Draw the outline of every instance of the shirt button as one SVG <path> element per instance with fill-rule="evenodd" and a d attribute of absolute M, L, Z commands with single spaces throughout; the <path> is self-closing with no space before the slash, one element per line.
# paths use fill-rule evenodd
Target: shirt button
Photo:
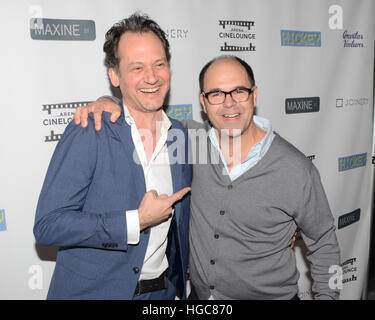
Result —
<path fill-rule="evenodd" d="M 217 234 L 215 234 L 214 237 L 215 239 L 219 239 L 219 235 Z"/>
<path fill-rule="evenodd" d="M 220 210 L 220 215 L 222 215 L 222 217 L 225 213 L 225 211 L 224 210 Z"/>
<path fill-rule="evenodd" d="M 215 260 L 211 259 L 213 260 L 210 260 L 210 264 L 214 265 L 215 264 Z"/>
<path fill-rule="evenodd" d="M 133 271 L 135 274 L 139 273 L 139 268 L 138 267 L 134 267 L 133 270 Z"/>

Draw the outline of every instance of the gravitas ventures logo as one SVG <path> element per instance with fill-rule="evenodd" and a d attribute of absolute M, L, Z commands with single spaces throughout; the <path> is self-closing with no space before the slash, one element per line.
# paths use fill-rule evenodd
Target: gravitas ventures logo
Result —
<path fill-rule="evenodd" d="M 33 40 L 54 40 L 77 41 L 92 41 L 96 39 L 96 35 L 95 22 L 92 20 L 76 20 L 58 19 L 36 18 L 30 18 L 30 35 Z"/>

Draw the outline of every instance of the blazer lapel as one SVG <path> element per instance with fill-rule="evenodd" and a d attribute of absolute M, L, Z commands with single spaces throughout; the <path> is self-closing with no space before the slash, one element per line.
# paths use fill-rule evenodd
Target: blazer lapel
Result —
<path fill-rule="evenodd" d="M 123 148 L 124 146 L 126 156 L 132 172 L 134 185 L 140 200 L 141 200 L 146 192 L 146 189 L 142 165 L 138 157 L 132 138 L 131 132 L 131 128 L 126 122 L 122 116 L 116 123 L 115 130 L 117 131 L 119 140 L 121 141 Z"/>
<path fill-rule="evenodd" d="M 182 188 L 182 164 L 179 163 L 179 161 L 176 161 L 176 154 L 173 153 L 186 149 L 179 139 L 178 140 L 179 136 L 176 137 L 173 133 L 174 130 L 169 130 L 167 138 L 167 145 L 169 157 L 171 172 L 173 187 L 173 191 L 174 193 L 178 191 Z M 179 222 L 180 217 L 177 213 L 181 210 L 175 210 L 176 215 L 176 222 Z M 177 129 L 173 125 L 173 121 L 172 124 L 171 129 Z M 179 201 L 176 206 L 180 205 Z M 185 141 L 183 138 L 183 144 Z M 173 138 L 178 138 L 176 139 Z"/>

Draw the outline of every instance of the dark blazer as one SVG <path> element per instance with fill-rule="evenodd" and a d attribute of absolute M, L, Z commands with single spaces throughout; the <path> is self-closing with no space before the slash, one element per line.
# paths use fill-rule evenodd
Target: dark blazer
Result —
<path fill-rule="evenodd" d="M 34 233 L 37 242 L 42 245 L 60 247 L 48 295 L 48 299 L 132 299 L 141 270 L 150 234 L 149 229 L 144 230 L 137 245 L 127 245 L 126 210 L 137 209 L 146 191 L 143 170 L 137 156 L 131 136 L 131 129 L 122 116 L 116 123 L 110 123 L 108 113 L 103 113 L 102 129 L 98 133 L 94 128 L 92 115 L 89 119 L 89 125 L 86 129 L 71 122 L 67 127 L 53 154 L 39 199 L 35 220 Z M 174 214 L 168 236 L 167 256 L 169 263 L 169 280 L 173 282 L 182 299 L 186 298 L 186 277 L 189 249 L 188 238 L 190 199 L 190 193 L 174 205 Z M 185 130 L 178 121 L 171 119 L 172 125 L 168 133 L 168 147 L 174 192 L 191 185 L 192 168 L 188 163 L 188 138 Z"/>

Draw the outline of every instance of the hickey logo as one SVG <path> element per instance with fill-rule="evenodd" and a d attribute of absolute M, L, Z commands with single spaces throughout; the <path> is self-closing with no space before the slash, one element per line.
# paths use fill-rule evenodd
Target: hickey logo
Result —
<path fill-rule="evenodd" d="M 230 20 L 219 20 L 219 26 L 222 27 L 219 33 L 219 38 L 225 40 L 224 45 L 220 46 L 220 51 L 230 52 L 237 51 L 255 51 L 256 49 L 255 45 L 251 42 L 255 39 L 255 33 L 252 32 L 252 27 L 254 27 L 255 23 L 254 21 Z M 244 40 L 247 43 L 243 43 Z"/>
<path fill-rule="evenodd" d="M 57 19 L 35 18 L 35 17 L 30 19 L 30 35 L 33 40 L 47 40 L 80 41 L 92 41 L 96 39 L 95 21 L 91 20 L 77 20 Z"/>
<path fill-rule="evenodd" d="M 285 112 L 288 114 L 300 113 L 319 112 L 320 108 L 320 97 L 303 97 L 301 98 L 287 98 L 285 101 Z"/>
<path fill-rule="evenodd" d="M 338 229 L 341 229 L 350 225 L 360 220 L 360 212 L 361 212 L 360 208 L 348 213 L 343 215 L 339 217 L 338 224 Z"/>
<path fill-rule="evenodd" d="M 187 104 L 183 105 L 170 105 L 168 106 L 167 115 L 174 119 L 179 120 L 192 120 L 193 118 L 192 108 L 192 104 Z"/>
<path fill-rule="evenodd" d="M 363 154 L 358 154 L 344 157 L 338 158 L 338 170 L 339 172 L 348 170 L 360 167 L 362 167 L 366 166 L 366 163 L 367 153 L 361 153 Z"/>
<path fill-rule="evenodd" d="M 6 210 L 2 209 L 0 211 L 0 231 L 5 231 L 7 230 L 6 219 L 5 215 L 5 211 Z"/>
<path fill-rule="evenodd" d="M 294 46 L 315 47 L 321 47 L 321 32 L 302 31 L 290 30 L 281 30 L 281 45 L 284 46 Z"/>

